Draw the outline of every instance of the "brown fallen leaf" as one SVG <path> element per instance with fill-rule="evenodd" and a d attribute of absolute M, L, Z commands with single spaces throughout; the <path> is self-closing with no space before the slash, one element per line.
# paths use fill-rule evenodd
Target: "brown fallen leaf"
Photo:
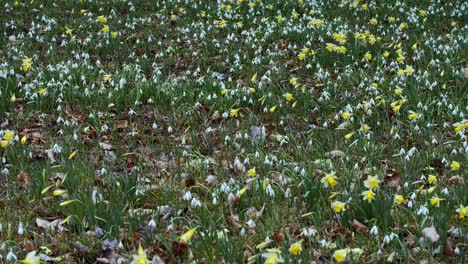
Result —
<path fill-rule="evenodd" d="M 392 188 L 396 188 L 402 185 L 401 184 L 400 174 L 398 171 L 394 170 L 388 170 L 384 178 L 384 182 L 386 183 L 388 187 Z"/>
<path fill-rule="evenodd" d="M 359 233 L 367 233 L 368 231 L 368 227 L 357 220 L 355 218 L 352 223 L 352 226 L 355 231 Z"/>
<path fill-rule="evenodd" d="M 102 142 L 100 142 L 99 145 L 101 148 L 101 149 L 106 150 L 112 150 L 115 148 L 110 144 Z"/>
<path fill-rule="evenodd" d="M 54 157 L 54 153 L 52 149 L 48 149 L 46 150 L 45 151 L 45 152 L 51 163 L 55 163 L 56 161 Z"/>
<path fill-rule="evenodd" d="M 279 245 L 284 241 L 285 237 L 284 233 L 280 231 L 278 232 L 273 233 L 273 240 Z"/>
<path fill-rule="evenodd" d="M 242 224 L 240 220 L 238 215 L 232 214 L 228 217 L 228 220 L 227 218 L 229 224 L 233 227 L 237 228 L 238 229 L 242 228 Z"/>
<path fill-rule="evenodd" d="M 448 238 L 447 238 L 444 248 L 444 254 L 447 256 L 452 257 L 456 256 L 456 254 L 453 248 L 451 240 Z"/>
<path fill-rule="evenodd" d="M 42 229 L 48 231 L 57 231 L 61 232 L 64 230 L 65 230 L 61 223 L 64 220 L 62 219 L 57 219 L 51 222 L 41 218 L 36 218 L 36 226 L 40 229 Z"/>
<path fill-rule="evenodd" d="M 17 181 L 21 183 L 23 183 L 27 185 L 29 185 L 33 182 L 32 181 L 29 177 L 27 173 L 23 171 L 20 171 L 17 176 Z"/>
<path fill-rule="evenodd" d="M 430 226 L 432 227 L 427 227 L 422 230 L 423 237 L 429 240 L 433 243 L 437 242 L 440 238 L 440 237 L 437 231 L 434 226 Z"/>

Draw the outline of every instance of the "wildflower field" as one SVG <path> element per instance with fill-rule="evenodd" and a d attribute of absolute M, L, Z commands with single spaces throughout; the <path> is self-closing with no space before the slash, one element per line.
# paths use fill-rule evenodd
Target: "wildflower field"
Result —
<path fill-rule="evenodd" d="M 354 1 L 276 0 L 101 0 L 2 0 L 0 11 L 0 263 L 216 263 L 466 263 L 468 255 L 468 186 L 466 182 L 468 141 L 468 2 L 460 0 L 403 1 L 385 0 Z"/>

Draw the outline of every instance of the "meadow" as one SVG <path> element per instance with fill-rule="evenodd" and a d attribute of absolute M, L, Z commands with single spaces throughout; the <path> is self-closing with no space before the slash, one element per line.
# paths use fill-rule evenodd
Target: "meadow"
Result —
<path fill-rule="evenodd" d="M 383 0 L 355 1 L 273 0 L 146 0 L 1 0 L 0 5 L 0 215 L 0 263 L 130 263 L 134 264 L 195 263 L 464 263 L 468 261 L 468 186 L 466 182 L 468 133 L 468 2 L 460 0 L 403 1 Z"/>

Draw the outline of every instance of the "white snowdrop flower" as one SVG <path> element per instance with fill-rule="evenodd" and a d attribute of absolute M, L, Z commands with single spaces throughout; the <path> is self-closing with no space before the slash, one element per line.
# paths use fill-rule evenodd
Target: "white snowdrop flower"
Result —
<path fill-rule="evenodd" d="M 10 250 L 6 257 L 6 261 L 9 262 L 18 261 L 18 259 L 16 255 Z"/>
<path fill-rule="evenodd" d="M 301 234 L 307 237 L 315 236 L 317 232 L 314 228 L 303 228 L 301 233 L 303 233 Z"/>
<path fill-rule="evenodd" d="M 244 236 L 246 232 L 245 229 L 246 228 L 242 228 L 240 232 L 240 235 L 243 236 Z"/>
<path fill-rule="evenodd" d="M 329 244 L 329 242 L 324 239 L 323 239 L 319 241 L 319 243 L 322 247 L 327 248 Z"/>
<path fill-rule="evenodd" d="M 377 226 L 374 225 L 371 229 L 370 231 L 370 235 L 371 234 L 375 236 L 377 236 L 379 234 Z"/>
<path fill-rule="evenodd" d="M 193 198 L 191 202 L 191 206 L 194 207 L 201 207 L 201 203 L 197 198 Z"/>
<path fill-rule="evenodd" d="M 225 193 L 229 193 L 230 192 L 230 188 L 228 184 L 224 182 L 223 183 L 221 186 L 220 191 Z"/>
<path fill-rule="evenodd" d="M 152 229 L 154 229 L 156 226 L 156 222 L 152 219 L 148 222 L 147 226 Z"/>
<path fill-rule="evenodd" d="M 444 188 L 441 192 L 445 195 L 449 195 L 449 190 L 446 188 Z"/>
<path fill-rule="evenodd" d="M 192 199 L 192 195 L 190 191 L 187 191 L 183 196 L 183 200 L 184 200 L 188 201 Z"/>
<path fill-rule="evenodd" d="M 96 190 L 93 190 L 92 195 L 92 200 L 94 204 L 101 202 L 103 198 L 101 194 Z"/>
<path fill-rule="evenodd" d="M 256 223 L 251 219 L 250 220 L 246 222 L 246 223 L 250 229 L 254 229 L 256 227 Z"/>
<path fill-rule="evenodd" d="M 217 197 L 213 197 L 212 202 L 213 205 L 217 205 L 218 204 L 218 200 Z"/>
<path fill-rule="evenodd" d="M 158 127 L 156 123 L 153 123 L 152 125 L 152 129 L 157 129 Z"/>
<path fill-rule="evenodd" d="M 168 133 L 172 133 L 173 131 L 173 129 L 170 125 L 167 129 Z"/>
<path fill-rule="evenodd" d="M 21 234 L 22 236 L 24 232 L 23 228 L 23 225 L 21 221 L 18 226 L 17 234 L 21 236 Z"/>
<path fill-rule="evenodd" d="M 425 215 L 425 216 L 429 214 L 429 212 L 428 208 L 423 205 L 422 204 L 417 212 L 417 215 Z"/>
<path fill-rule="evenodd" d="M 413 202 L 410 200 L 407 205 L 410 209 L 411 208 L 413 207 Z"/>
<path fill-rule="evenodd" d="M 274 197 L 275 197 L 275 193 L 273 189 L 270 184 L 268 184 L 266 190 L 266 192 L 269 196 Z"/>
<path fill-rule="evenodd" d="M 285 192 L 284 197 L 286 198 L 290 198 L 291 196 L 291 190 L 292 189 L 288 188 L 287 189 Z"/>
<path fill-rule="evenodd" d="M 232 203 L 236 200 L 236 194 L 235 196 L 232 192 L 231 193 L 230 192 L 228 196 L 228 200 L 231 204 Z"/>
<path fill-rule="evenodd" d="M 383 241 L 384 244 L 389 244 L 393 238 L 391 236 L 387 235 L 385 235 Z"/>

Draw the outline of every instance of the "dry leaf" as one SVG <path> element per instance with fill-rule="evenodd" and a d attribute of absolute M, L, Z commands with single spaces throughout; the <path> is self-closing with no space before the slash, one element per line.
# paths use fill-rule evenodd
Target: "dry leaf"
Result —
<path fill-rule="evenodd" d="M 113 150 L 114 148 L 111 144 L 105 143 L 104 142 L 100 142 L 99 145 L 103 150 Z"/>
<path fill-rule="evenodd" d="M 17 181 L 23 183 L 27 184 L 28 185 L 32 183 L 31 179 L 28 176 L 26 172 L 22 171 L 20 171 L 17 176 Z"/>
<path fill-rule="evenodd" d="M 367 233 L 368 231 L 368 227 L 363 224 L 357 220 L 355 218 L 352 223 L 352 226 L 355 231 L 359 233 Z"/>
<path fill-rule="evenodd" d="M 239 229 L 242 228 L 242 224 L 240 220 L 238 215 L 232 214 L 228 217 L 228 220 L 227 218 L 229 224 L 234 227 Z"/>
<path fill-rule="evenodd" d="M 438 241 L 440 237 L 436 230 L 434 226 L 430 226 L 432 227 L 427 227 L 422 230 L 423 237 L 429 240 L 433 243 L 437 242 Z"/>
<path fill-rule="evenodd" d="M 452 257 L 456 256 L 456 254 L 452 246 L 452 243 L 450 239 L 448 238 L 447 238 L 444 248 L 444 254 L 450 257 Z"/>
<path fill-rule="evenodd" d="M 47 156 L 51 162 L 51 163 L 55 163 L 56 161 L 54 157 L 54 153 L 52 149 L 47 149 L 46 151 L 45 149 L 45 154 L 46 152 Z"/>
<path fill-rule="evenodd" d="M 345 152 L 344 152 L 340 150 L 332 150 L 334 151 L 327 152 L 326 155 L 328 157 L 333 157 L 331 158 L 340 157 L 346 157 L 346 156 Z"/>

